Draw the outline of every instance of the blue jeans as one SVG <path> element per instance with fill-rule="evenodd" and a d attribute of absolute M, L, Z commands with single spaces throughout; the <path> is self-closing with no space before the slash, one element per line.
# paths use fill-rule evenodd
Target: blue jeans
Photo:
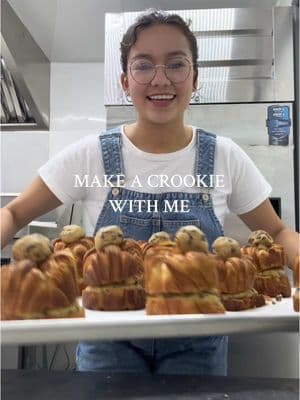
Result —
<path fill-rule="evenodd" d="M 103 370 L 108 373 L 120 372 L 118 373 L 167 374 L 196 375 L 227 375 L 227 359 L 228 337 L 224 336 L 210 336 L 208 337 L 180 338 L 170 339 L 137 340 L 125 341 L 81 342 L 77 349 L 77 369 L 80 371 L 94 371 Z"/>

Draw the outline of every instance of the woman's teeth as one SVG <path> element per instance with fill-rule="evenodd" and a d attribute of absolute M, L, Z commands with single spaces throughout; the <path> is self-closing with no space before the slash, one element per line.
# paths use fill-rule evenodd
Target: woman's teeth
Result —
<path fill-rule="evenodd" d="M 161 94 L 163 95 L 155 95 L 149 96 L 147 97 L 151 100 L 171 100 L 175 98 L 175 95 Z"/>

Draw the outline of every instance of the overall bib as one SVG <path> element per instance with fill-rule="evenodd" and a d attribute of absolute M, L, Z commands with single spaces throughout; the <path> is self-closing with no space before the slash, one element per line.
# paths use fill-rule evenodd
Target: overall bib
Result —
<path fill-rule="evenodd" d="M 118 372 L 173 374 L 220 375 L 227 375 L 227 358 L 228 338 L 224 336 L 210 336 L 205 337 L 112 341 L 90 342 L 80 342 L 77 348 L 76 362 L 78 371 L 91 371 L 100 370 L 111 373 Z M 213 209 L 211 192 L 212 188 L 205 188 L 204 193 L 199 187 L 199 193 L 169 192 L 156 194 L 139 192 L 123 188 L 112 187 L 96 223 L 95 234 L 101 226 L 112 225 L 118 225 L 123 230 L 124 236 L 139 240 L 147 240 L 154 232 L 165 231 L 173 235 L 181 227 L 187 225 L 194 225 L 199 227 L 206 235 L 210 245 L 219 236 L 223 235 L 223 229 Z M 99 135 L 105 173 L 107 175 L 124 175 L 122 156 L 122 140 L 120 128 L 118 127 Z M 215 135 L 196 129 L 196 150 L 195 175 L 207 175 L 207 180 L 214 172 L 214 159 L 216 140 Z M 127 208 L 120 212 L 116 212 L 111 208 L 110 200 L 158 200 L 158 211 L 139 210 L 136 214 Z M 160 212 L 166 200 L 171 204 L 176 199 L 189 201 L 189 213 Z"/>

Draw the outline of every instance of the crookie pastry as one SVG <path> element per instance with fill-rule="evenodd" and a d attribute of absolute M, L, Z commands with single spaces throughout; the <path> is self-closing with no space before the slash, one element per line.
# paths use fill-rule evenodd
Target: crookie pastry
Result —
<path fill-rule="evenodd" d="M 284 269 L 286 262 L 286 258 L 283 246 L 279 244 L 275 244 L 271 236 L 266 232 L 262 230 L 257 230 L 250 234 L 247 245 L 241 248 L 242 254 L 250 256 L 253 262 L 256 267 L 257 271 L 254 283 L 254 287 L 259 293 L 273 297 L 281 294 L 284 297 L 291 297 L 291 289 L 289 281 Z"/>
<path fill-rule="evenodd" d="M 166 232 L 162 231 L 154 233 L 151 237 L 150 237 L 148 241 L 142 244 L 142 249 L 144 257 L 148 254 L 157 254 L 157 252 L 167 252 L 176 253 L 180 252 L 174 241 L 172 241 L 170 235 Z"/>
<path fill-rule="evenodd" d="M 293 260 L 292 266 L 293 272 L 293 283 L 295 288 L 296 288 L 295 292 L 293 296 L 293 306 L 295 311 L 299 312 L 300 310 L 300 296 L 299 277 L 299 269 L 300 259 L 300 255 L 296 255 Z"/>
<path fill-rule="evenodd" d="M 148 315 L 169 314 L 218 313 L 224 313 L 225 310 L 219 298 L 218 285 L 218 278 L 216 266 L 216 262 L 213 256 L 205 252 L 208 247 L 205 235 L 197 228 L 193 226 L 187 226 L 180 229 L 175 236 L 175 243 L 168 241 L 164 241 L 163 234 L 159 235 L 163 240 L 157 240 L 155 245 L 150 252 L 146 252 L 144 263 L 145 273 L 145 289 L 147 294 L 146 307 L 146 311 Z"/>
<path fill-rule="evenodd" d="M 83 258 L 87 251 L 94 247 L 94 237 L 85 237 L 85 233 L 82 227 L 75 225 L 68 225 L 63 227 L 58 239 L 54 240 L 53 245 L 54 252 L 60 251 L 65 249 L 69 249 L 73 255 L 76 261 L 77 276 L 78 282 L 79 291 L 78 295 L 80 295 L 85 286 L 83 279 Z"/>
<path fill-rule="evenodd" d="M 121 310 L 134 310 L 144 308 L 145 304 L 145 294 L 143 286 L 143 273 L 142 252 L 137 242 L 131 239 L 124 239 L 122 230 L 117 226 L 109 226 L 101 228 L 96 234 L 95 241 L 95 247 L 87 252 L 84 258 L 83 269 L 83 275 L 86 286 L 82 293 L 82 300 L 84 307 L 94 310 L 116 311 Z"/>
<path fill-rule="evenodd" d="M 50 242 L 46 237 L 36 234 L 25 236 L 16 242 L 12 250 L 15 262 L 1 269 L 1 319 L 8 319 L 62 318 L 84 317 L 84 311 L 77 303 L 76 298 L 78 290 L 76 278 L 75 260 L 69 251 L 62 251 L 55 254 L 51 252 Z"/>
<path fill-rule="evenodd" d="M 227 237 L 219 237 L 213 242 L 212 247 L 213 253 L 216 254 L 218 276 L 219 278 L 219 286 L 221 294 L 221 299 L 227 311 L 239 311 L 262 306 L 265 302 L 263 295 L 257 293 L 257 292 L 254 288 L 254 283 L 256 272 L 256 268 L 249 256 L 242 256 L 239 244 L 235 239 Z"/>

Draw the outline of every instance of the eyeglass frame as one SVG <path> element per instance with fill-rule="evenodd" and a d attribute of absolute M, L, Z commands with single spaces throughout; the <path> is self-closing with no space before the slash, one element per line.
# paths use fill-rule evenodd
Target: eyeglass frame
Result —
<path fill-rule="evenodd" d="M 153 77 L 146 83 L 142 83 L 138 81 L 133 77 L 133 72 L 132 74 L 131 68 L 134 63 L 138 61 L 139 60 L 135 60 L 130 63 L 128 68 L 131 76 L 133 80 L 137 83 L 141 85 L 148 85 L 155 77 L 157 73 L 157 68 L 160 67 L 164 67 L 164 72 L 165 76 L 171 83 L 176 84 L 182 83 L 186 81 L 190 75 L 192 69 L 195 65 L 194 63 L 190 62 L 191 61 L 187 58 L 185 57 L 181 57 L 188 62 L 190 68 L 186 78 L 182 81 L 178 82 L 173 82 L 168 76 L 166 72 L 166 70 L 167 64 L 158 64 L 154 65 L 152 62 L 152 61 L 147 60 L 153 65 L 155 71 Z"/>

